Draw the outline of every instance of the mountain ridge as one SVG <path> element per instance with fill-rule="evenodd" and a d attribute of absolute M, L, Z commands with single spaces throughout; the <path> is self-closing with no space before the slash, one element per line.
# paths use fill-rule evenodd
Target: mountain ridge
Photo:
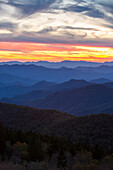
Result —
<path fill-rule="evenodd" d="M 0 103 L 0 111 L 1 109 L 0 116 L 0 120 L 3 124 L 9 128 L 25 131 L 24 132 L 32 131 L 41 134 L 55 135 L 61 138 L 64 137 L 68 140 L 73 142 L 76 143 L 80 142 L 89 144 L 92 146 L 98 144 L 103 147 L 108 148 L 112 148 L 113 146 L 113 139 L 112 135 L 113 129 L 113 113 L 112 115 L 104 114 L 92 115 L 88 116 L 80 117 L 73 116 L 66 113 L 61 112 L 54 110 L 42 110 L 24 106 L 19 106 L 12 104 L 8 104 Z"/>
<path fill-rule="evenodd" d="M 109 66 L 106 71 L 103 69 L 100 70 L 100 67 L 92 68 L 85 67 L 79 68 L 68 68 L 64 67 L 57 69 L 59 68 L 48 68 L 40 66 L 32 65 L 0 65 L 0 73 L 5 73 L 10 74 L 14 76 L 19 76 L 23 78 L 29 78 L 34 80 L 34 82 L 42 81 L 43 80 L 52 82 L 61 83 L 67 81 L 71 79 L 83 79 L 87 81 L 94 79 L 103 78 L 101 77 L 113 80 L 112 73 L 113 75 L 113 67 L 111 67 Z"/>
<path fill-rule="evenodd" d="M 44 66 L 48 68 L 59 68 L 63 66 L 67 67 L 68 68 L 72 68 L 80 66 L 84 66 L 88 67 L 92 66 L 92 67 L 104 65 L 113 65 L 113 62 L 106 62 L 102 63 L 96 62 L 80 61 L 76 61 L 64 60 L 65 61 L 53 62 L 45 61 L 29 62 L 22 62 L 16 61 L 4 62 L 0 62 L 0 65 L 4 65 L 6 64 L 11 65 L 18 64 L 22 65 L 23 64 L 28 65 L 32 64 L 42 66 Z"/>
<path fill-rule="evenodd" d="M 87 109 L 88 109 L 92 108 L 92 111 L 94 106 L 95 107 L 96 107 L 102 104 L 105 104 L 111 102 L 113 99 L 113 89 L 104 85 L 100 85 L 96 84 L 95 85 L 91 85 L 81 88 L 70 90 L 58 92 L 48 95 L 45 99 L 39 100 L 36 101 L 28 105 L 35 107 L 50 109 L 50 108 L 55 109 L 66 112 L 71 114 L 78 115 L 78 113 Z"/>

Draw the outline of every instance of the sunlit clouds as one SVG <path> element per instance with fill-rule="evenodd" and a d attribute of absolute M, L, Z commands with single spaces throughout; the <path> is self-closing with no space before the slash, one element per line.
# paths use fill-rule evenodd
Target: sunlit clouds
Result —
<path fill-rule="evenodd" d="M 104 1 L 96 0 L 95 1 L 91 0 L 86 1 L 84 0 L 61 0 L 63 1 L 55 0 L 20 0 L 16 1 L 12 0 L 1 0 L 0 3 L 0 61 L 12 60 L 31 61 L 45 60 L 52 61 L 73 60 L 98 61 L 96 62 L 113 61 L 113 14 L 112 10 L 113 4 L 112 0 L 102 0 Z"/>

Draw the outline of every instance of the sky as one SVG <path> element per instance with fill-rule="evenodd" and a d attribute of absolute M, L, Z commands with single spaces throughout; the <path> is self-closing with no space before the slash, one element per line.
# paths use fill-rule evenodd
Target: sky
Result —
<path fill-rule="evenodd" d="M 42 60 L 59 62 L 64 60 L 79 61 L 103 62 L 108 61 L 113 61 L 113 0 L 0 0 L 0 62 L 5 61 L 37 61 Z"/>

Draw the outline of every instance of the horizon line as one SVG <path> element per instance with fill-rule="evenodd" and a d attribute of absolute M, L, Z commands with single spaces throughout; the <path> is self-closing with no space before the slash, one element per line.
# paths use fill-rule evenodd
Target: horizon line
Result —
<path fill-rule="evenodd" d="M 50 61 L 44 60 L 30 61 L 22 61 L 16 60 L 12 60 L 10 61 L 0 61 L 0 63 L 11 63 L 15 62 L 20 63 L 34 63 L 43 62 L 52 63 L 56 63 L 69 62 L 75 62 L 80 63 L 78 62 L 91 63 L 95 63 L 100 64 L 109 63 L 113 63 L 113 61 L 109 61 L 99 62 L 92 61 L 78 60 L 80 61 L 76 60 L 72 61 L 74 60 L 69 60 L 55 61 Z"/>

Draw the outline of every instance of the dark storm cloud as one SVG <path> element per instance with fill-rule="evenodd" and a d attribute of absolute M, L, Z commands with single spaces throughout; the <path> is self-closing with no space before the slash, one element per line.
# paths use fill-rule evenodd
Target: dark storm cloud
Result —
<path fill-rule="evenodd" d="M 74 5 L 76 6 L 72 6 L 64 10 L 66 10 L 72 12 L 84 13 L 86 15 L 93 18 L 104 18 L 105 16 L 105 15 L 101 10 L 94 8 L 96 7 L 91 5 L 87 6 L 82 6 Z"/>
<path fill-rule="evenodd" d="M 98 29 L 90 28 L 78 27 L 66 26 L 62 26 L 58 28 L 61 28 L 73 30 L 87 30 L 94 31 L 98 31 Z"/>
<path fill-rule="evenodd" d="M 5 35 L 1 35 L 0 33 L 0 42 L 4 41 L 11 42 L 31 42 L 38 43 L 53 44 L 57 44 L 55 43 L 62 44 L 69 44 L 86 45 L 86 44 L 89 45 L 107 47 L 113 47 L 113 39 L 101 38 L 102 39 L 95 38 L 95 40 L 89 38 L 87 39 L 83 38 L 87 35 L 82 35 L 80 40 L 79 38 L 78 40 L 77 35 L 72 35 L 74 34 L 69 35 L 69 34 L 65 32 L 63 33 L 66 34 L 68 34 L 69 38 L 69 39 L 65 37 L 62 36 L 60 39 L 56 37 L 48 36 L 50 37 L 46 36 L 41 37 L 35 34 L 35 33 L 30 35 L 30 34 L 26 32 L 26 34 L 15 36 L 9 34 Z"/>
<path fill-rule="evenodd" d="M 101 26 L 106 27 L 112 29 L 113 29 L 113 25 L 108 24 L 104 24 Z"/>
<path fill-rule="evenodd" d="M 75 12 L 79 12 L 79 13 L 91 10 L 91 7 L 85 6 L 73 5 L 67 8 L 64 8 L 64 10 Z"/>
<path fill-rule="evenodd" d="M 67 7 L 65 6 L 65 8 L 60 8 L 60 7 L 62 0 L 61 1 L 55 0 L 1 0 L 0 3 L 1 4 L 6 4 L 17 8 L 20 9 L 21 13 L 21 14 L 25 15 L 29 15 L 37 11 L 44 10 L 45 10 L 46 13 L 47 11 L 52 4 L 56 2 L 57 6 L 55 8 L 58 9 L 63 9 L 65 11 L 75 12 L 79 13 L 83 13 L 88 16 L 94 18 L 103 18 L 108 19 L 106 16 L 107 16 L 107 12 L 113 14 L 113 2 L 109 0 L 108 1 L 108 2 L 104 0 L 101 2 L 100 2 L 96 0 L 88 0 L 90 1 L 84 0 L 75 0 L 75 4 L 67 6 Z M 110 19 L 108 20 L 112 20 L 112 18 L 108 18 Z M 97 7 L 98 4 L 98 9 Z M 65 0 L 64 3 L 65 4 Z M 52 8 L 54 9 L 54 7 Z"/>
<path fill-rule="evenodd" d="M 79 2 L 74 5 L 71 5 L 66 8 L 64 8 L 65 11 L 74 12 L 81 13 L 85 13 L 83 14 L 93 18 L 101 18 L 109 20 L 112 20 L 113 18 L 113 16 L 109 17 L 108 15 L 108 11 L 112 16 L 113 12 L 113 2 L 111 2 L 108 0 L 109 1 L 104 1 L 100 3 L 100 2 L 95 0 L 94 2 L 93 0 L 87 1 L 85 0 L 81 1 L 83 0 L 79 0 L 74 2 Z"/>
<path fill-rule="evenodd" d="M 42 34 L 48 33 L 51 32 L 56 31 L 58 30 L 52 27 L 48 27 L 46 28 L 45 28 L 37 32 L 37 33 Z"/>
<path fill-rule="evenodd" d="M 98 31 L 98 29 L 90 28 L 77 27 L 67 26 L 60 26 L 56 27 L 48 27 L 41 30 L 35 33 L 41 34 L 52 33 L 50 32 L 59 31 L 57 30 L 62 29 L 66 31 L 67 30 L 81 30 L 88 31 L 86 30 L 93 31 Z"/>
<path fill-rule="evenodd" d="M 100 4 L 103 8 L 105 12 L 105 19 L 111 23 L 113 26 L 113 0 L 110 4 L 109 0 L 108 1 L 107 3 L 104 3 L 104 1 L 101 3 Z M 108 14 L 109 14 L 109 15 L 108 16 Z"/>
<path fill-rule="evenodd" d="M 109 0 L 108 1 L 107 3 L 104 3 L 104 1 L 100 3 L 99 4 L 103 6 L 106 10 L 107 11 L 111 13 L 112 15 L 113 13 L 113 2 L 111 3 L 110 4 Z"/>
<path fill-rule="evenodd" d="M 0 21 L 0 29 L 5 29 L 11 31 L 13 31 L 17 28 L 17 24 L 10 22 L 8 22 Z"/>
<path fill-rule="evenodd" d="M 58 31 L 60 29 L 62 29 L 66 31 L 67 30 L 78 30 L 91 31 L 100 31 L 98 29 L 92 28 L 76 27 L 68 26 L 60 26 L 56 27 L 50 27 L 44 28 L 40 31 L 39 31 L 35 33 L 43 34 L 51 32 Z"/>
<path fill-rule="evenodd" d="M 105 16 L 105 14 L 99 10 L 94 8 L 89 10 L 85 13 L 85 14 L 93 18 L 104 18 Z"/>
<path fill-rule="evenodd" d="M 0 3 L 1 4 L 6 4 L 17 8 L 21 10 L 22 14 L 27 15 L 31 14 L 37 11 L 44 10 L 42 9 L 47 9 L 49 6 L 55 2 L 55 0 L 6 0 L 8 1 L 4 0 L 1 0 Z"/>

